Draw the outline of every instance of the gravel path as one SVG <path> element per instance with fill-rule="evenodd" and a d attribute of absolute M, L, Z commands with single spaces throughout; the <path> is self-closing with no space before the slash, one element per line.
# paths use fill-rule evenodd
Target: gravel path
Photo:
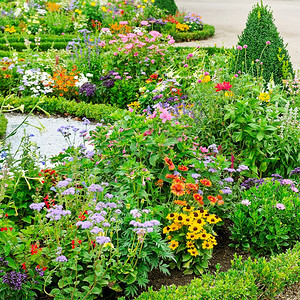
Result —
<path fill-rule="evenodd" d="M 30 116 L 27 120 L 27 124 L 23 124 L 18 130 L 16 134 L 7 139 L 6 144 L 10 143 L 13 153 L 17 149 L 24 134 L 33 135 L 30 139 L 38 145 L 40 154 L 48 157 L 57 154 L 69 145 L 61 133 L 56 130 L 62 126 L 73 126 L 79 129 L 75 136 L 75 132 L 71 130 L 72 134 L 72 142 L 74 141 L 75 145 L 79 145 L 83 142 L 83 138 L 79 134 L 80 131 L 86 129 L 91 130 L 95 128 L 97 124 L 92 123 L 87 126 L 81 121 L 75 120 L 69 117 L 65 118 L 52 116 L 48 118 L 44 116 Z M 11 113 L 4 114 L 8 120 L 7 135 L 11 133 L 24 119 L 27 115 Z M 41 130 L 35 127 L 45 127 Z M 76 139 L 73 139 L 74 135 Z"/>

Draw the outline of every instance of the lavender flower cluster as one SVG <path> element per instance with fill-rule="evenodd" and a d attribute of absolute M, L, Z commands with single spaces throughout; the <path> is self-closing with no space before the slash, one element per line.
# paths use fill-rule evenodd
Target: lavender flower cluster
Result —
<path fill-rule="evenodd" d="M 165 25 L 168 24 L 161 19 L 156 19 L 152 17 L 151 17 L 147 19 L 150 23 L 160 25 Z"/>
<path fill-rule="evenodd" d="M 104 87 L 111 88 L 115 86 L 115 81 L 118 80 L 122 80 L 122 78 L 119 73 L 114 71 L 115 70 L 111 70 L 104 76 L 100 77 L 100 79 L 102 82 L 102 84 Z"/>
<path fill-rule="evenodd" d="M 184 17 L 184 22 L 189 22 L 198 24 L 202 24 L 202 22 L 201 17 L 192 13 L 189 14 Z"/>
<path fill-rule="evenodd" d="M 49 209 L 47 215 L 45 216 L 51 220 L 60 220 L 62 216 L 71 215 L 71 211 L 69 210 L 64 210 L 62 205 L 55 205 L 55 207 Z"/>
<path fill-rule="evenodd" d="M 94 97 L 97 90 L 97 86 L 94 84 L 87 82 L 83 84 L 79 89 L 79 95 L 82 95 L 86 97 Z"/>
<path fill-rule="evenodd" d="M 22 284 L 28 282 L 29 280 L 28 275 L 26 274 L 21 273 L 21 272 L 12 271 L 10 272 L 5 273 L 2 278 L 3 283 L 5 283 L 13 290 L 21 290 L 22 286 Z"/>

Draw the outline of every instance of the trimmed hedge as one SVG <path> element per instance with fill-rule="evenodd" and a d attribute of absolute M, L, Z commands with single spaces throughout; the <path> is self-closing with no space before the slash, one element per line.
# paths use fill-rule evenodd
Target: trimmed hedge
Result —
<path fill-rule="evenodd" d="M 150 288 L 148 292 L 145 292 L 135 299 L 142 300 L 161 300 L 170 299 L 174 300 L 191 299 L 199 300 L 202 299 L 218 300 L 251 299 L 272 299 L 278 294 L 287 286 L 300 281 L 300 242 L 293 249 L 279 255 L 271 257 L 269 261 L 263 258 L 253 260 L 249 259 L 243 262 L 241 257 L 236 256 L 232 263 L 232 268 L 225 272 L 218 272 L 214 275 L 210 274 L 203 275 L 201 279 L 194 279 L 189 285 L 177 287 L 173 285 L 168 287 L 163 286 L 161 290 L 156 292 Z M 119 300 L 125 300 L 125 298 L 119 298 Z"/>
<path fill-rule="evenodd" d="M 39 101 L 41 101 L 36 110 L 37 111 L 44 110 L 50 114 L 64 115 L 65 113 L 82 118 L 85 117 L 96 121 L 108 123 L 113 123 L 124 117 L 127 113 L 127 111 L 116 107 L 104 104 L 94 104 L 82 102 L 70 101 L 60 97 L 59 98 L 53 97 L 43 97 L 39 98 L 33 97 L 18 97 L 14 96 L 5 100 L 5 103 L 17 107 L 24 104 L 24 112 L 26 113 L 30 112 Z M 0 98 L 0 106 L 3 102 L 5 98 Z"/>
<path fill-rule="evenodd" d="M 5 135 L 7 127 L 8 120 L 7 120 L 3 114 L 0 114 L 0 138 L 1 138 Z"/>
<path fill-rule="evenodd" d="M 199 31 L 191 32 L 170 32 L 170 35 L 172 35 L 176 42 L 183 42 L 195 40 L 201 40 L 206 39 L 214 35 L 215 31 L 215 27 L 211 25 L 205 24 L 204 23 L 203 30 Z"/>
<path fill-rule="evenodd" d="M 70 41 L 77 37 L 77 35 L 40 35 L 39 37 L 41 38 L 41 42 L 63 42 Z M 20 42 L 24 43 L 25 39 L 30 40 L 28 41 L 34 42 L 34 39 L 38 36 L 33 35 L 25 36 L 25 37 L 22 35 L 10 35 L 12 36 L 7 36 L 7 40 L 11 43 Z M 4 37 L 0 37 L 0 44 L 6 43 L 6 39 Z"/>
<path fill-rule="evenodd" d="M 66 49 L 67 45 L 67 42 L 41 42 L 39 46 L 39 50 L 43 51 L 47 51 L 48 49 L 53 48 L 58 50 L 62 49 Z M 18 52 L 23 52 L 21 51 L 27 49 L 24 43 L 20 42 L 12 42 L 14 43 L 10 43 L 9 46 L 6 46 L 6 44 L 0 44 L 0 50 L 4 51 L 9 49 L 9 47 L 12 48 Z M 33 42 L 31 45 L 30 43 L 30 48 L 33 49 L 37 47 Z"/>

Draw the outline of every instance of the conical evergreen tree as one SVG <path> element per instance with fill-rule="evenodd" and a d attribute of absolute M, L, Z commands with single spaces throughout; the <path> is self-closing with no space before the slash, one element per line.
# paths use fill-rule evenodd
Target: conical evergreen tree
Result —
<path fill-rule="evenodd" d="M 163 9 L 167 10 L 169 14 L 174 15 L 175 15 L 178 10 L 177 6 L 175 2 L 175 0 L 155 0 L 154 5 L 155 5 L 160 8 Z"/>
<path fill-rule="evenodd" d="M 246 27 L 239 38 L 238 45 L 244 48 L 241 50 L 236 50 L 236 56 L 235 71 L 243 71 L 251 74 L 255 77 L 261 74 L 267 83 L 272 77 L 276 84 L 282 83 L 282 79 L 286 79 L 290 75 L 294 75 L 290 58 L 282 39 L 279 34 L 277 28 L 274 23 L 273 13 L 268 6 L 264 6 L 262 1 L 254 6 L 248 16 Z M 260 66 L 259 73 L 257 71 L 257 66 Z"/>

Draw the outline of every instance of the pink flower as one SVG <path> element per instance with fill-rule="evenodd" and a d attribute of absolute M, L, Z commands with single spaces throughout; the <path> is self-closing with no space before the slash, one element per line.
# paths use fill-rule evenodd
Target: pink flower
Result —
<path fill-rule="evenodd" d="M 184 67 L 187 68 L 188 66 L 188 64 L 184 64 Z"/>
<path fill-rule="evenodd" d="M 149 33 L 152 37 L 157 38 L 155 37 L 160 37 L 163 35 L 157 31 L 150 31 Z"/>
<path fill-rule="evenodd" d="M 113 55 L 116 56 L 119 54 L 115 52 L 114 51 Z"/>
<path fill-rule="evenodd" d="M 102 42 L 98 43 L 99 46 L 103 47 L 107 44 L 106 43 L 105 41 L 100 41 Z"/>
<path fill-rule="evenodd" d="M 166 110 L 168 109 L 162 109 L 161 107 L 160 112 L 161 112 L 160 116 L 159 116 L 163 123 L 164 123 L 168 120 L 171 120 L 172 118 L 171 114 Z"/>
<path fill-rule="evenodd" d="M 148 21 L 141 21 L 141 25 L 143 26 L 147 26 L 149 24 Z"/>
<path fill-rule="evenodd" d="M 237 46 L 238 51 L 239 50 L 242 50 L 242 46 Z"/>
<path fill-rule="evenodd" d="M 140 31 L 138 32 L 137 33 L 138 36 L 142 36 L 143 34 L 144 33 Z"/>
<path fill-rule="evenodd" d="M 155 62 L 154 58 L 153 60 L 152 58 L 151 63 L 154 64 Z"/>
<path fill-rule="evenodd" d="M 122 25 L 128 25 L 128 21 L 120 21 L 119 24 Z"/>
<path fill-rule="evenodd" d="M 266 44 L 267 45 L 271 44 L 271 42 L 269 41 L 267 41 Z"/>
<path fill-rule="evenodd" d="M 134 56 L 138 56 L 138 53 L 136 52 L 135 51 Z"/>
<path fill-rule="evenodd" d="M 243 48 L 246 49 L 249 47 L 246 45 L 244 45 Z"/>
<path fill-rule="evenodd" d="M 207 153 L 208 151 L 209 150 L 205 147 L 200 146 L 200 151 L 203 153 Z"/>
<path fill-rule="evenodd" d="M 148 129 L 150 130 L 145 131 L 143 135 L 144 136 L 152 135 L 153 131 L 153 129 Z"/>
<path fill-rule="evenodd" d="M 153 114 L 150 115 L 146 118 L 150 119 L 154 119 L 156 116 L 156 111 L 154 111 Z"/>
<path fill-rule="evenodd" d="M 134 110 L 130 107 L 128 108 L 129 112 L 133 112 Z"/>
<path fill-rule="evenodd" d="M 101 27 L 101 31 L 104 32 L 109 32 L 111 30 L 108 28 L 103 27 L 102 29 Z"/>
<path fill-rule="evenodd" d="M 170 39 L 168 42 L 169 45 L 170 43 L 170 45 L 176 42 L 175 41 L 174 39 Z"/>

